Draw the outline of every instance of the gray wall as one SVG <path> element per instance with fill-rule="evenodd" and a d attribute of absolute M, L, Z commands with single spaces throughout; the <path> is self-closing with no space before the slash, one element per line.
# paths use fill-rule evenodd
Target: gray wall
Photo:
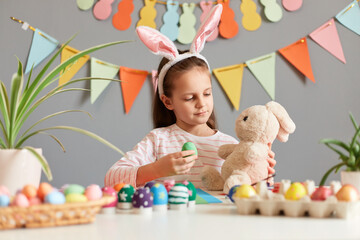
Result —
<path fill-rule="evenodd" d="M 318 182 L 325 171 L 338 161 L 336 155 L 318 142 L 322 137 L 331 137 L 348 141 L 354 132 L 348 116 L 350 110 L 360 122 L 359 102 L 360 98 L 359 64 L 360 60 L 359 36 L 336 22 L 347 63 L 342 63 L 308 38 L 308 45 L 316 83 L 315 84 L 301 74 L 280 55 L 276 55 L 276 100 L 285 106 L 297 126 L 296 132 L 291 136 L 288 143 L 275 142 L 273 148 L 276 153 L 277 181 L 285 178 L 297 181 L 312 179 Z M 9 88 L 11 76 L 17 67 L 16 56 L 25 63 L 27 58 L 33 34 L 30 30 L 26 32 L 21 29 L 21 25 L 9 20 L 10 15 L 19 18 L 42 30 L 63 43 L 77 32 L 77 36 L 69 45 L 80 50 L 99 44 L 119 40 L 137 40 L 134 42 L 108 48 L 90 55 L 118 65 L 151 71 L 157 67 L 159 58 L 151 54 L 137 39 L 135 32 L 135 25 L 143 2 L 139 0 L 134 1 L 135 9 L 132 15 L 133 21 L 132 25 L 128 30 L 120 32 L 113 27 L 110 18 L 104 21 L 99 21 L 94 18 L 91 11 L 82 11 L 77 8 L 76 1 L 36 0 L 0 0 L 0 61 L 1 65 L 0 78 Z M 44 123 L 43 127 L 57 125 L 70 125 L 80 127 L 94 132 L 109 140 L 124 151 L 128 151 L 152 129 L 151 115 L 152 85 L 149 78 L 144 85 L 129 114 L 125 115 L 123 106 L 121 89 L 118 83 L 112 83 L 94 105 L 90 104 L 90 94 L 74 92 L 56 96 L 40 107 L 29 119 L 28 126 L 45 115 L 65 109 L 80 109 L 88 111 L 93 115 L 93 119 L 78 113 L 62 116 Z M 275 24 L 264 20 L 263 9 L 259 1 L 255 1 L 262 14 L 263 23 L 256 32 L 247 32 L 240 24 L 239 33 L 235 38 L 228 40 L 220 38 L 208 44 L 203 52 L 213 68 L 222 67 L 239 63 L 277 50 L 290 44 L 307 35 L 334 16 L 352 1 L 322 0 L 304 1 L 302 8 L 295 12 L 284 12 L 283 20 Z M 73 132 L 58 131 L 53 133 L 64 142 L 67 152 L 63 153 L 53 140 L 43 135 L 37 136 L 28 141 L 27 145 L 42 147 L 45 155 L 51 166 L 54 177 L 53 185 L 58 186 L 67 183 L 77 183 L 87 185 L 93 183 L 102 185 L 104 176 L 107 170 L 121 155 L 90 138 Z M 239 112 L 234 110 L 214 76 L 213 78 L 214 100 L 220 130 L 234 136 L 234 121 L 240 112 L 251 105 L 264 104 L 270 100 L 265 92 L 249 70 L 244 69 L 243 87 Z M 236 14 L 236 21 L 241 24 L 240 1 L 232 1 L 231 6 Z M 158 4 L 156 8 L 158 12 L 156 20 L 159 28 L 162 24 L 162 18 L 166 6 Z M 89 62 L 78 72 L 77 77 L 89 76 L 90 72 Z M 118 0 L 113 2 L 113 15 L 117 10 Z M 89 88 L 89 83 L 82 83 L 77 86 Z M 196 8 L 196 16 L 200 16 L 201 12 L 200 8 Z M 338 175 L 333 174 L 330 179 L 339 179 Z M 181 50 L 190 46 L 178 45 Z"/>

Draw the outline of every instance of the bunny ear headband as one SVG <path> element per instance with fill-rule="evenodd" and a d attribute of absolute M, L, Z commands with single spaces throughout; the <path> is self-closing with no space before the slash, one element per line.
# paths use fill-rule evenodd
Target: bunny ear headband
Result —
<path fill-rule="evenodd" d="M 158 81 L 158 89 L 160 98 L 164 94 L 163 89 L 163 81 L 166 74 L 170 67 L 183 60 L 194 56 L 205 61 L 209 69 L 210 69 L 209 65 L 205 57 L 200 54 L 204 47 L 207 38 L 211 35 L 218 25 L 219 23 L 222 11 L 222 5 L 218 4 L 211 10 L 203 22 L 200 26 L 190 48 L 190 51 L 182 54 L 179 54 L 177 49 L 174 43 L 167 37 L 161 33 L 157 30 L 146 26 L 141 26 L 136 28 L 137 33 L 140 39 L 150 50 L 154 54 L 162 56 L 168 59 L 170 61 L 164 65 L 159 74 Z"/>

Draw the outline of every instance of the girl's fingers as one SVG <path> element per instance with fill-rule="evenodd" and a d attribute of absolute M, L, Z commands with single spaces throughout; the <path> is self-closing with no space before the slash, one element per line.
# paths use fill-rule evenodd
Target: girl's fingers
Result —
<path fill-rule="evenodd" d="M 268 152 L 268 156 L 271 158 L 275 158 L 275 153 L 273 151 L 269 150 Z"/>
<path fill-rule="evenodd" d="M 268 168 L 268 173 L 269 175 L 273 175 L 275 173 L 275 169 L 273 169 L 273 168 L 268 166 L 267 170 Z"/>
<path fill-rule="evenodd" d="M 269 164 L 270 167 L 274 167 L 276 164 L 276 160 L 272 158 L 267 158 L 267 160 Z"/>

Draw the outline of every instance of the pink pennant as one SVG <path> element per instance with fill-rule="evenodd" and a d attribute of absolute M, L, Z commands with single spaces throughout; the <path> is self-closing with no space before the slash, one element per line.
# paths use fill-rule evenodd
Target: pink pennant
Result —
<path fill-rule="evenodd" d="M 337 58 L 344 63 L 346 63 L 342 47 L 337 30 L 333 17 L 332 19 L 321 26 L 310 34 L 309 35 L 313 40 Z"/>
<path fill-rule="evenodd" d="M 156 92 L 156 91 L 158 83 L 158 76 L 157 78 L 158 72 L 156 70 L 152 70 L 152 80 L 154 91 L 155 94 Z"/>

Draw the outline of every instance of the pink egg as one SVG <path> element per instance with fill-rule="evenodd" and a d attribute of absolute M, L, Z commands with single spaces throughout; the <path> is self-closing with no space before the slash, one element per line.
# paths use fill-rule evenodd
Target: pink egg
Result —
<path fill-rule="evenodd" d="M 30 198 L 29 201 L 30 206 L 37 205 L 43 204 L 42 203 L 41 199 L 37 197 L 32 197 L 34 198 Z"/>
<path fill-rule="evenodd" d="M 115 188 L 109 187 L 104 187 L 102 188 L 103 196 L 111 196 L 115 197 L 114 201 L 102 207 L 115 207 L 117 204 L 117 192 L 113 189 Z"/>
<path fill-rule="evenodd" d="M 19 194 L 16 194 L 15 198 L 13 199 L 12 206 L 27 207 L 30 205 L 29 202 L 29 201 L 25 195 L 21 193 L 17 193 Z"/>
<path fill-rule="evenodd" d="M 101 189 L 98 185 L 94 184 L 93 184 L 91 185 L 90 185 L 86 188 L 85 193 L 84 193 L 88 200 L 97 200 L 101 199 L 101 198 L 103 194 Z"/>
<path fill-rule="evenodd" d="M 0 185 L 0 195 L 8 195 L 6 196 L 11 197 L 11 195 L 7 187 L 3 185 Z"/>

